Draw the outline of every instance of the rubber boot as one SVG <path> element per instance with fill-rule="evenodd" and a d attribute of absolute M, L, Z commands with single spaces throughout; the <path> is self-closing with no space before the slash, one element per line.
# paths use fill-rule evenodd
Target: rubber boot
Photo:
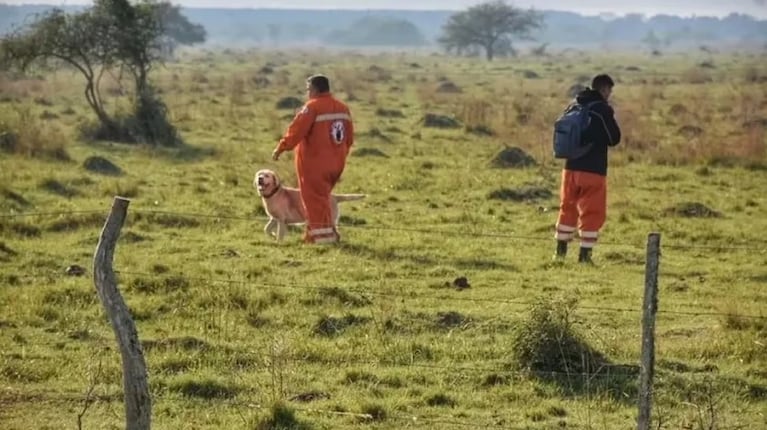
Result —
<path fill-rule="evenodd" d="M 558 240 L 557 243 L 557 247 L 555 256 L 555 260 L 561 260 L 565 258 L 567 253 L 568 247 L 568 241 Z"/>
<path fill-rule="evenodd" d="M 592 249 L 590 248 L 586 248 L 582 247 L 581 246 L 579 256 L 579 260 L 578 258 L 579 263 L 589 264 L 593 264 L 592 257 L 591 259 Z"/>

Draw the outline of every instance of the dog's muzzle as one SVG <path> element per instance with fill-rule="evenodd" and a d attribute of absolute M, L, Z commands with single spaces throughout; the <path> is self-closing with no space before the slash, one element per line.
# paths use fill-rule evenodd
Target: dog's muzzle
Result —
<path fill-rule="evenodd" d="M 264 185 L 264 181 L 263 177 L 258 177 L 257 180 L 257 184 L 259 187 L 263 187 Z"/>

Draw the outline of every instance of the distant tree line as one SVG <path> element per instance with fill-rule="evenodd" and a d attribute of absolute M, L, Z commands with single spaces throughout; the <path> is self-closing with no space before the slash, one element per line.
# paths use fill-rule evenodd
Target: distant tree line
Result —
<path fill-rule="evenodd" d="M 452 11 L 374 11 L 344 10 L 212 9 L 180 8 L 181 12 L 190 20 L 204 27 L 210 43 L 230 46 L 264 44 L 322 44 L 336 46 L 384 45 L 405 47 L 427 45 L 436 47 L 456 13 Z M 575 46 L 632 44 L 646 46 L 652 49 L 663 49 L 677 46 L 714 45 L 719 42 L 759 44 L 767 44 L 767 22 L 744 15 L 733 14 L 722 19 L 702 17 L 686 18 L 664 15 L 650 17 L 634 14 L 618 17 L 583 16 L 576 13 L 540 10 L 536 13 L 544 25 L 529 28 L 528 34 L 502 37 L 493 50 L 493 57 L 514 52 L 508 43 L 514 40 L 534 39 L 552 47 L 560 45 Z M 11 31 L 14 24 L 19 26 L 30 13 L 38 13 L 51 7 L 0 5 L 0 34 Z M 467 54 L 482 54 L 483 49 L 475 46 L 461 49 Z M 62 8 L 68 12 L 82 10 L 83 6 L 69 6 Z"/>

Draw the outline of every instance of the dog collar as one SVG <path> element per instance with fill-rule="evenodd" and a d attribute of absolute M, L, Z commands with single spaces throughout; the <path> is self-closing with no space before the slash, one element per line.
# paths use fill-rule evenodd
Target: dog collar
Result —
<path fill-rule="evenodd" d="M 268 195 L 267 195 L 262 196 L 266 199 L 268 199 L 275 195 L 280 189 L 281 188 L 281 184 L 280 184 L 275 187 L 274 191 Z"/>

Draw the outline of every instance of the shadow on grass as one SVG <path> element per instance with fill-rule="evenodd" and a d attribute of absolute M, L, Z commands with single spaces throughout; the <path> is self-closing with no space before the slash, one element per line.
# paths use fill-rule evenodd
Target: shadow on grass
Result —
<path fill-rule="evenodd" d="M 142 152 L 150 154 L 155 157 L 161 158 L 165 161 L 183 163 L 195 162 L 200 161 L 218 154 L 216 148 L 195 146 L 184 143 L 173 147 L 155 146 L 147 144 L 131 143 L 124 143 L 108 141 L 100 141 L 88 141 L 87 145 L 92 148 L 102 151 L 111 155 L 117 155 L 136 152 Z"/>

